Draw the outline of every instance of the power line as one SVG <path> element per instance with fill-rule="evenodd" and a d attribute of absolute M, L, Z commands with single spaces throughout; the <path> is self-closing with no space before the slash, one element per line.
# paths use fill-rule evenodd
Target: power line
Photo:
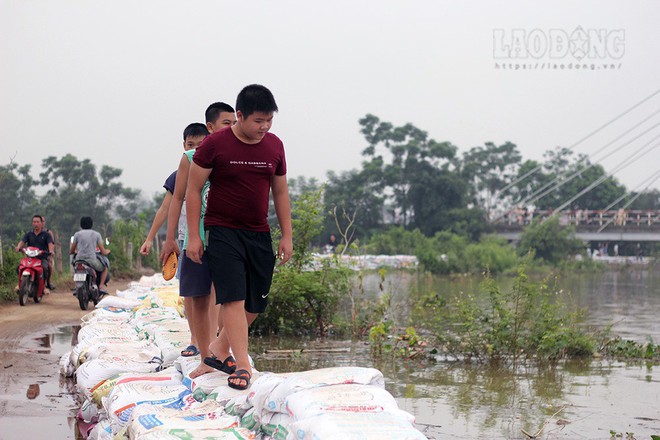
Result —
<path fill-rule="evenodd" d="M 589 138 L 627 114 L 655 96 L 660 93 L 660 88 L 654 92 L 615 117 L 568 147 L 571 150 L 578 145 Z M 543 165 L 539 165 L 504 187 L 501 191 L 502 194 L 518 183 L 541 169 Z"/>
<path fill-rule="evenodd" d="M 660 121 L 638 135 L 620 145 L 611 152 L 607 154 L 585 168 L 580 169 L 576 171 L 568 177 L 564 174 L 560 174 L 550 181 L 546 183 L 526 197 L 518 200 L 512 204 L 514 206 L 518 204 L 527 204 L 531 202 L 535 202 L 539 200 L 579 175 L 583 172 L 591 168 L 617 152 L 624 147 L 660 126 Z M 596 155 L 604 151 L 616 142 L 632 132 L 650 120 L 660 112 L 660 109 L 658 109 L 601 147 L 593 154 Z M 495 222 L 502 218 L 507 213 L 505 212 L 491 221 Z M 579 162 L 578 165 L 590 158 L 588 157 Z M 545 190 L 553 185 L 555 186 L 548 190 Z M 651 140 L 655 140 L 657 136 Z M 518 182 L 522 179 L 517 179 Z"/>
<path fill-rule="evenodd" d="M 601 211 L 607 211 L 611 209 L 628 196 L 633 193 L 642 185 L 649 179 L 657 174 L 660 174 L 660 170 L 659 170 L 648 178 L 640 183 L 637 187 L 621 196 L 607 206 Z M 657 178 L 650 182 L 653 183 Z M 648 189 L 648 185 L 646 189 L 644 190 Z"/>
<path fill-rule="evenodd" d="M 659 146 L 660 146 L 660 143 L 656 144 L 647 151 L 643 153 L 638 157 L 634 159 L 631 157 L 633 156 L 641 151 L 641 149 L 638 150 L 630 156 L 627 160 L 628 163 L 622 163 L 609 173 L 602 176 L 597 179 L 588 186 L 566 202 L 556 209 L 548 218 L 555 216 L 558 212 L 562 210 L 569 205 L 574 201 L 597 186 L 611 176 L 622 169 L 626 167 L 644 155 L 648 153 Z M 647 143 L 642 148 L 646 147 Z"/>
<path fill-rule="evenodd" d="M 614 150 L 596 162 L 592 163 L 587 167 L 579 169 L 569 176 L 567 177 L 563 176 L 559 176 L 546 184 L 522 201 L 516 203 L 521 203 L 525 204 L 530 202 L 534 202 L 542 198 L 552 192 L 556 190 L 564 184 L 569 182 L 580 174 L 596 165 L 603 160 L 609 157 L 618 151 Z M 653 126 L 635 137 L 619 146 L 618 149 L 628 145 L 657 127 L 660 126 L 660 121 Z M 553 187 L 539 195 L 538 192 L 543 190 L 553 183 L 557 184 Z M 660 137 L 660 135 L 657 135 L 641 148 L 643 148 Z"/>

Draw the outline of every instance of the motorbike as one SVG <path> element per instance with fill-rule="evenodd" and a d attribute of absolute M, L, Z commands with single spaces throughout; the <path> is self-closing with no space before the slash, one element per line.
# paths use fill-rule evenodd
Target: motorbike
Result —
<path fill-rule="evenodd" d="M 27 256 L 22 258 L 19 264 L 18 271 L 19 288 L 18 293 L 20 306 L 24 306 L 27 302 L 29 298 L 33 298 L 35 303 L 39 303 L 44 295 L 45 282 L 44 275 L 44 270 L 42 266 L 42 261 L 40 257 L 47 254 L 47 252 L 35 247 L 26 247 L 21 250 Z"/>
<path fill-rule="evenodd" d="M 100 298 L 100 272 L 98 272 L 85 261 L 83 260 L 76 260 L 74 257 L 73 266 L 74 268 L 73 279 L 76 286 L 75 295 L 78 299 L 81 310 L 87 310 L 90 300 L 96 305 Z"/>

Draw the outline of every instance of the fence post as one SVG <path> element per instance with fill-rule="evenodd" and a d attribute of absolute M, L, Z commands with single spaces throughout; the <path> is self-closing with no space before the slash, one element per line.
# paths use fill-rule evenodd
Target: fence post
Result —
<path fill-rule="evenodd" d="M 57 231 L 53 231 L 55 242 L 54 246 L 55 250 L 54 261 L 55 259 L 55 269 L 60 276 L 62 273 L 62 248 L 58 233 Z"/>
<path fill-rule="evenodd" d="M 127 247 L 127 254 L 129 261 L 129 266 L 132 270 L 134 268 L 133 261 L 133 244 L 132 242 L 128 242 Z"/>

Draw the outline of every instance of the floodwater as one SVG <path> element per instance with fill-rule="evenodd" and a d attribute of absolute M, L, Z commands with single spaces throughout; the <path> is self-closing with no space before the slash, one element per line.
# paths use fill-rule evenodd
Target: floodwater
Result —
<path fill-rule="evenodd" d="M 520 366 L 516 369 L 452 362 L 402 362 L 389 359 L 375 364 L 371 357 L 368 344 L 344 341 L 306 341 L 275 339 L 256 339 L 255 351 L 304 348 L 302 353 L 266 353 L 255 360 L 261 369 L 278 372 L 347 365 L 376 367 L 385 374 L 387 388 L 396 398 L 401 408 L 415 415 L 418 428 L 432 439 L 621 439 L 650 439 L 652 435 L 660 435 L 660 366 L 637 362 L 617 362 L 609 360 L 570 361 L 551 367 Z M 660 343 L 660 272 L 649 269 L 640 270 L 628 269 L 557 277 L 557 289 L 563 289 L 573 306 L 587 309 L 587 326 L 601 329 L 611 326 L 611 334 L 638 341 Z M 447 296 L 463 291 L 472 292 L 477 290 L 480 279 L 419 277 L 409 272 L 396 271 L 387 273 L 383 281 L 377 274 L 364 278 L 361 290 L 366 297 L 386 293 L 392 296 L 389 316 L 401 327 L 407 326 L 411 305 L 411 285 L 423 293 L 430 291 Z"/>
<path fill-rule="evenodd" d="M 387 388 L 396 398 L 401 408 L 415 415 L 418 429 L 431 439 L 528 439 L 650 439 L 652 435 L 660 435 L 660 366 L 637 362 L 618 362 L 606 360 L 573 361 L 546 368 L 526 367 L 499 369 L 481 365 L 451 362 L 382 360 L 377 362 L 371 358 L 368 343 L 342 340 L 311 340 L 272 338 L 254 338 L 251 348 L 257 368 L 262 371 L 286 372 L 337 366 L 361 366 L 378 368 L 385 375 Z M 559 287 L 567 290 L 576 306 L 588 308 L 588 324 L 600 327 L 611 325 L 613 334 L 640 342 L 660 342 L 660 273 L 650 268 L 574 275 L 558 280 Z M 476 288 L 477 280 L 420 279 L 414 273 L 392 271 L 381 281 L 376 274 L 363 279 L 364 295 L 377 296 L 385 291 L 392 296 L 391 316 L 401 325 L 405 326 L 410 307 L 410 290 L 413 284 L 445 294 Z M 75 427 L 71 415 L 58 418 L 47 417 L 20 418 L 21 425 L 38 423 L 55 438 L 75 438 Z M 71 383 L 54 378 L 35 378 L 40 390 L 35 399 L 60 396 L 59 405 L 72 405 Z M 72 328 L 65 328 L 54 334 L 41 336 L 36 341 L 52 354 L 63 354 L 71 348 Z M 17 432 L 16 419 L 0 419 L 2 438 L 30 438 Z M 29 389 L 20 396 L 2 396 L 11 399 L 28 399 Z M 3 436 L 11 431 L 12 437 Z"/>

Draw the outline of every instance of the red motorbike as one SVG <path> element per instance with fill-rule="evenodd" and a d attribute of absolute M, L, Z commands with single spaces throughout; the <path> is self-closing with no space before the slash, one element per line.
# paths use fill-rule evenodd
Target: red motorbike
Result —
<path fill-rule="evenodd" d="M 21 250 L 26 256 L 20 261 L 18 269 L 19 289 L 18 293 L 20 306 L 24 306 L 27 302 L 29 297 L 33 299 L 35 303 L 39 303 L 44 295 L 45 282 L 41 256 L 46 254 L 46 252 L 36 247 L 26 247 Z"/>

